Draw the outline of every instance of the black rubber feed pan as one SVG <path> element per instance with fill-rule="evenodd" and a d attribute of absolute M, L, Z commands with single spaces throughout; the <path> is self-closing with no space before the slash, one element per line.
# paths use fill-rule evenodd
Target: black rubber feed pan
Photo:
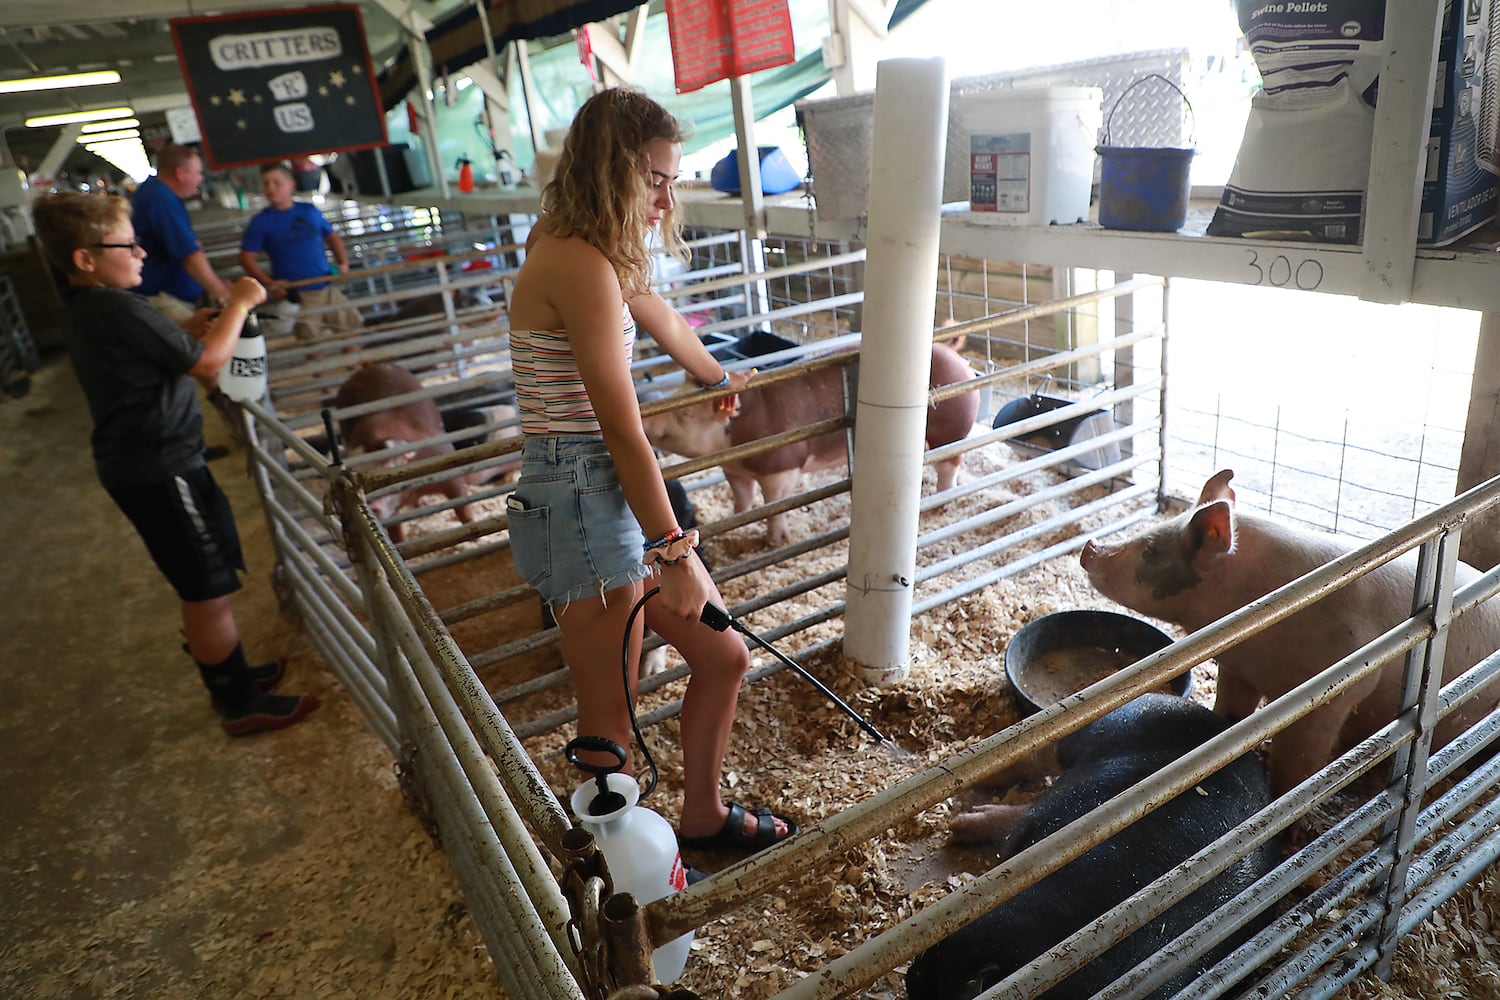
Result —
<path fill-rule="evenodd" d="M 1004 661 L 1006 675 L 1016 693 L 1023 715 L 1036 712 L 1171 644 L 1172 638 L 1144 620 L 1108 611 L 1076 610 L 1053 613 L 1029 622 L 1019 630 L 1006 647 Z M 1191 669 L 1170 681 L 1170 693 L 1186 697 L 1193 686 Z"/>
<path fill-rule="evenodd" d="M 1059 449 L 1110 433 L 1115 427 L 1112 415 L 1104 409 L 1096 409 L 1008 439 L 1007 443 L 1037 453 Z M 1000 408 L 992 422 L 992 429 L 998 429 L 1072 405 L 1080 401 L 1038 394 L 1014 399 Z M 1119 443 L 1111 442 L 1079 454 L 1074 461 L 1083 468 L 1097 470 L 1121 461 Z"/>

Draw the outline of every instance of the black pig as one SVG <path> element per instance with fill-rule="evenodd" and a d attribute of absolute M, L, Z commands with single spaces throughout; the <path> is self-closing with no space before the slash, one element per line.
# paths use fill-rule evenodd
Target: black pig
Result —
<path fill-rule="evenodd" d="M 927 950 L 912 963 L 905 979 L 909 1000 L 966 1000 L 984 991 L 1261 809 L 1270 800 L 1265 768 L 1256 754 L 1246 754 L 1126 829 Z M 1059 741 L 1056 752 L 1064 773 L 1026 808 L 1005 842 L 1002 857 L 1014 856 L 1222 731 L 1228 725 L 1206 708 L 1174 695 L 1146 694 Z M 1042 995 L 1045 1000 L 1088 998 L 1208 916 L 1275 865 L 1278 851 L 1268 843 Z M 1150 995 L 1170 997 L 1244 939 L 1244 934 L 1227 942 Z"/>

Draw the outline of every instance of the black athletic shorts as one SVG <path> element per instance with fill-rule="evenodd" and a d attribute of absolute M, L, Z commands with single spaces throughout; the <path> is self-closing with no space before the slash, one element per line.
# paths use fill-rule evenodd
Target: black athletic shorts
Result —
<path fill-rule="evenodd" d="M 243 557 L 231 506 L 206 466 L 198 468 L 172 479 L 140 487 L 108 491 L 119 508 L 131 520 L 155 562 L 183 602 L 199 602 L 225 596 L 241 588 L 238 572 L 244 570 Z"/>

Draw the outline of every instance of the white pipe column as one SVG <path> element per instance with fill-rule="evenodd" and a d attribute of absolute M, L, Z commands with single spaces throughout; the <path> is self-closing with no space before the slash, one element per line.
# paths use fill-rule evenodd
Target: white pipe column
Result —
<path fill-rule="evenodd" d="M 844 654 L 857 662 L 864 680 L 878 684 L 898 682 L 907 676 L 922 466 L 935 303 L 949 87 L 944 59 L 884 59 L 877 68 L 863 329 L 852 484 L 850 559 L 847 579 Z"/>

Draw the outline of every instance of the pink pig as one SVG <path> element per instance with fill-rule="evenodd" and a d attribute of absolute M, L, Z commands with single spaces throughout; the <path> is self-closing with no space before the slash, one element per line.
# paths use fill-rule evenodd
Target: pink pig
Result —
<path fill-rule="evenodd" d="M 844 399 L 841 370 L 833 368 L 812 372 L 798 378 L 747 389 L 740 394 L 740 411 L 731 420 L 716 413 L 709 401 L 643 419 L 646 432 L 652 443 L 685 457 L 703 457 L 735 446 L 843 415 Z M 721 465 L 733 493 L 736 513 L 754 506 L 754 487 L 758 483 L 767 505 L 796 492 L 804 472 L 844 466 L 846 459 L 845 434 L 839 431 Z M 927 411 L 926 445 L 929 449 L 963 439 L 975 423 L 979 402 L 977 393 L 970 392 L 947 399 Z M 930 385 L 940 386 L 975 378 L 975 373 L 956 351 L 943 344 L 933 344 Z M 950 488 L 956 480 L 961 455 L 935 464 L 938 491 Z M 784 513 L 767 518 L 767 541 L 774 546 L 786 543 L 788 536 Z"/>
<path fill-rule="evenodd" d="M 1209 478 L 1194 508 L 1120 544 L 1086 543 L 1080 559 L 1092 585 L 1103 595 L 1138 612 L 1195 631 L 1352 550 L 1359 544 L 1331 535 L 1300 530 L 1251 513 L 1235 511 L 1230 469 Z M 1315 604 L 1225 651 L 1220 657 L 1215 712 L 1234 721 L 1250 715 L 1263 699 L 1275 699 L 1410 616 L 1416 572 L 1415 552 L 1375 570 Z M 1377 672 L 1275 736 L 1270 750 L 1269 773 L 1279 795 L 1391 720 L 1399 703 L 1404 657 L 1397 656 Z M 1490 601 L 1452 624 L 1444 664 L 1444 679 L 1448 681 L 1500 646 L 1500 607 Z M 1494 683 L 1438 724 L 1433 746 L 1442 746 L 1490 711 L 1500 696 L 1500 683 Z M 1456 578 L 1459 587 L 1480 575 L 1472 567 L 1459 563 Z"/>
<path fill-rule="evenodd" d="M 430 397 L 339 421 L 345 448 L 350 454 L 380 451 L 443 434 L 446 430 L 437 404 Z M 338 389 L 334 406 L 344 408 L 421 390 L 423 384 L 408 370 L 393 364 L 369 363 L 359 366 Z M 509 465 L 459 475 L 435 484 L 414 487 L 370 500 L 370 508 L 383 521 L 393 517 L 401 507 L 418 502 L 426 494 L 440 494 L 456 500 L 467 495 L 469 487 L 487 482 L 514 469 Z M 451 442 L 440 442 L 393 455 L 374 464 L 373 468 L 384 468 L 454 452 Z M 484 411 L 485 419 L 500 419 L 513 415 L 513 408 L 505 407 Z M 474 516 L 470 505 L 454 507 L 454 514 L 464 523 L 472 523 Z M 398 542 L 404 540 L 404 525 L 399 522 L 388 525 L 391 538 Z"/>

